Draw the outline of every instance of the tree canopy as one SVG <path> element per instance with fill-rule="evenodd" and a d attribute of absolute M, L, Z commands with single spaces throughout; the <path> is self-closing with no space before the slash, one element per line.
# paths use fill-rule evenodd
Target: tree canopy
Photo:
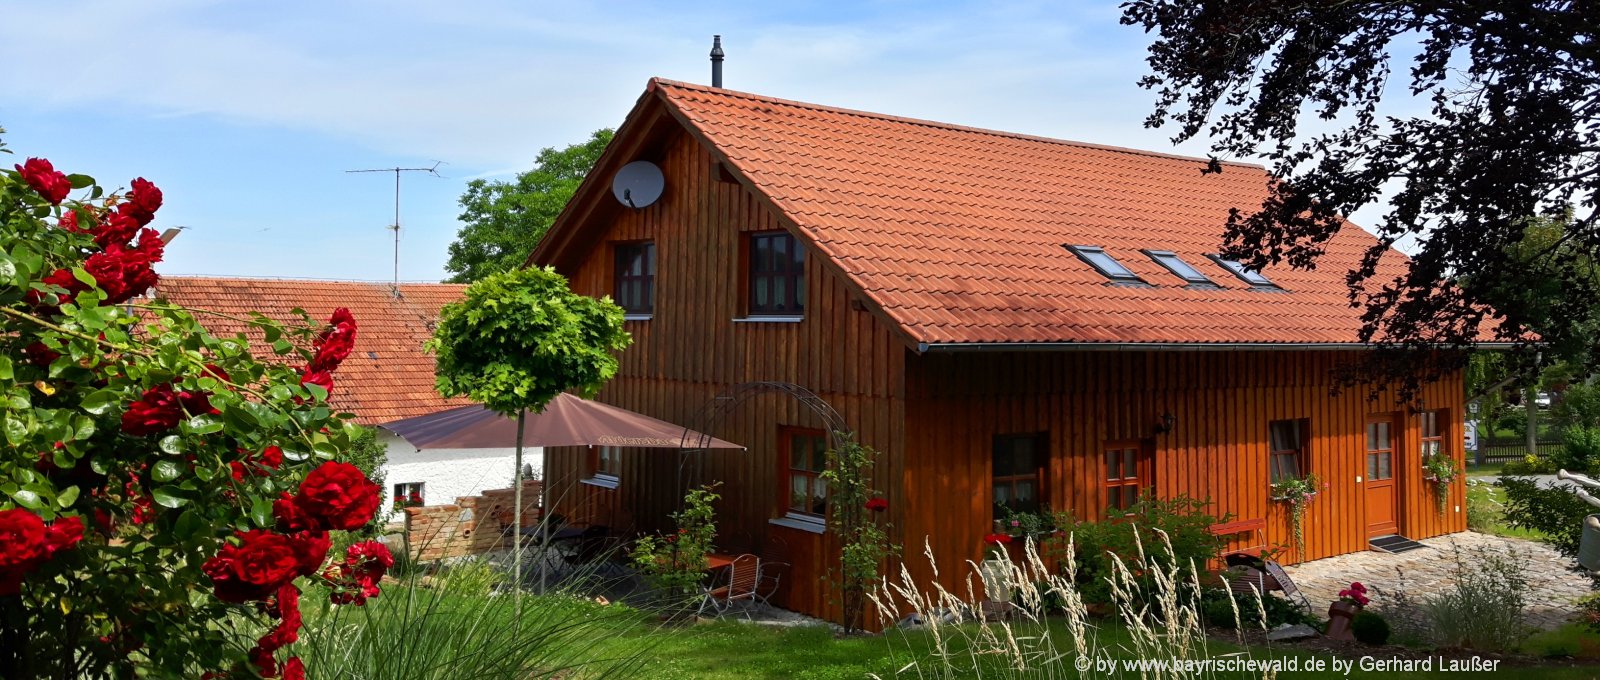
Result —
<path fill-rule="evenodd" d="M 623 311 L 607 299 L 595 299 L 571 292 L 565 279 L 549 267 L 517 269 L 490 275 L 468 287 L 461 301 L 444 306 L 439 323 L 427 349 L 437 354 L 437 388 L 444 396 L 466 396 L 501 414 L 515 415 L 524 410 L 539 411 L 563 391 L 576 390 L 581 396 L 592 396 L 618 369 L 617 353 L 632 342 L 623 328 Z"/>
<path fill-rule="evenodd" d="M 464 211 L 458 218 L 465 224 L 450 247 L 446 270 L 452 273 L 451 282 L 469 283 L 496 272 L 506 271 L 520 267 L 565 206 L 612 138 L 613 129 L 594 131 L 588 140 L 562 149 L 546 148 L 539 153 L 532 170 L 519 174 L 514 182 L 472 180 L 459 202 Z"/>
<path fill-rule="evenodd" d="M 1568 1 L 1349 2 L 1289 0 L 1129 0 L 1121 21 L 1156 34 L 1147 59 L 1152 72 L 1140 82 L 1159 96 L 1147 126 L 1174 125 L 1176 142 L 1207 134 L 1215 157 L 1259 157 L 1279 179 L 1261 206 L 1237 206 L 1225 225 L 1223 253 L 1258 268 L 1282 263 L 1312 269 L 1345 216 L 1394 192 L 1374 229 L 1379 241 L 1347 277 L 1351 302 L 1366 309 L 1361 339 L 1398 352 L 1373 352 L 1377 364 L 1400 355 L 1450 358 L 1428 364 L 1433 370 L 1458 367 L 1465 354 L 1403 351 L 1467 346 L 1483 330 L 1524 345 L 1534 330 L 1592 367 L 1600 363 L 1600 347 L 1584 331 L 1541 320 L 1594 306 L 1600 287 L 1589 265 L 1600 245 L 1593 204 L 1600 184 L 1600 56 L 1595 39 L 1600 16 L 1591 3 Z M 1390 246 L 1410 236 L 1421 241 L 1402 276 L 1380 281 L 1374 272 Z M 1399 68 L 1423 115 L 1395 115 L 1384 88 Z M 1560 219 L 1561 229 L 1545 247 L 1530 253 L 1523 245 L 1537 218 Z M 1416 362 L 1408 360 L 1387 376 L 1416 375 Z M 1523 304 L 1534 289 L 1548 297 L 1539 305 Z M 1202 171 L 1221 172 L 1214 161 Z"/>

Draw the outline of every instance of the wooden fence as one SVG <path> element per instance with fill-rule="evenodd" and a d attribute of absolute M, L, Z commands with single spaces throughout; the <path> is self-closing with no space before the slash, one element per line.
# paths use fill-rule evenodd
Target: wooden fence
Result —
<path fill-rule="evenodd" d="M 1484 438 L 1479 440 L 1479 448 L 1476 454 L 1469 452 L 1466 459 L 1471 461 L 1480 459 L 1487 463 L 1499 463 L 1522 459 L 1528 452 L 1525 439 L 1521 438 Z M 1565 445 L 1560 438 L 1545 438 L 1536 442 L 1538 455 L 1545 457 L 1561 450 Z"/>

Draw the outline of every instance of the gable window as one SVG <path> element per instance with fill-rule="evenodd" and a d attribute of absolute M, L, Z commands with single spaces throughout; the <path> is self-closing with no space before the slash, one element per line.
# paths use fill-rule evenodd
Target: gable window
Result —
<path fill-rule="evenodd" d="M 1261 288 L 1278 289 L 1277 285 L 1260 273 L 1236 261 L 1222 258 L 1218 255 L 1208 255 L 1208 257 L 1237 277 L 1254 287 Z"/>
<path fill-rule="evenodd" d="M 1001 435 L 994 438 L 992 469 L 992 492 L 994 519 L 1001 519 L 1009 512 L 1037 512 L 1041 509 L 1047 459 L 1047 436 L 1041 433 L 1016 435 Z"/>
<path fill-rule="evenodd" d="M 617 304 L 629 315 L 649 315 L 653 313 L 655 285 L 655 243 L 647 241 L 631 243 L 619 243 L 614 246 L 615 258 L 615 272 L 613 296 Z"/>
<path fill-rule="evenodd" d="M 1214 282 L 1171 251 L 1145 250 L 1144 252 L 1156 262 L 1192 286 L 1215 287 Z"/>
<path fill-rule="evenodd" d="M 1126 511 L 1136 503 L 1140 495 L 1151 487 L 1152 479 L 1151 463 L 1143 441 L 1106 442 L 1104 451 L 1106 503 L 1109 508 Z"/>
<path fill-rule="evenodd" d="M 621 468 L 620 463 L 620 456 L 622 449 L 618 447 L 590 447 L 589 452 L 588 466 L 589 476 L 581 481 L 586 484 L 614 489 L 619 485 Z"/>
<path fill-rule="evenodd" d="M 785 231 L 753 233 L 749 235 L 747 309 L 749 316 L 799 317 L 803 314 L 805 301 L 805 265 L 804 250 L 791 234 Z"/>
<path fill-rule="evenodd" d="M 1306 454 L 1309 419 L 1271 421 L 1269 425 L 1270 482 L 1274 484 L 1287 480 L 1303 478 L 1308 471 Z"/>
<path fill-rule="evenodd" d="M 826 467 L 827 436 L 822 430 L 794 428 L 780 428 L 780 455 L 784 477 L 782 491 L 783 507 L 788 514 L 810 517 L 819 520 L 825 516 L 828 492 L 827 481 L 820 476 Z"/>
<path fill-rule="evenodd" d="M 1145 284 L 1143 280 L 1107 253 L 1101 247 L 1064 244 L 1066 248 L 1095 269 L 1101 274 L 1115 283 L 1126 283 Z"/>
<path fill-rule="evenodd" d="M 424 483 L 420 482 L 402 483 L 393 485 L 394 495 L 393 507 L 396 509 L 421 506 L 425 505 L 424 488 Z"/>
<path fill-rule="evenodd" d="M 1444 433 L 1447 428 L 1449 419 L 1447 410 L 1436 410 L 1419 413 L 1420 425 L 1420 453 L 1424 461 L 1436 454 L 1450 455 L 1444 445 Z"/>

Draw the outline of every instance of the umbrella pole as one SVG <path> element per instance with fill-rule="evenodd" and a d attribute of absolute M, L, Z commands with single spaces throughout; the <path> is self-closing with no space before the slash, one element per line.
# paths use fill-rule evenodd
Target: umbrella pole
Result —
<path fill-rule="evenodd" d="M 523 442 L 525 410 L 518 413 L 517 426 L 517 437 L 515 451 L 514 494 L 514 581 L 515 587 L 514 596 L 516 620 L 520 625 L 520 601 L 523 587 L 522 578 L 522 546 L 523 490 L 522 477 L 523 455 Z"/>

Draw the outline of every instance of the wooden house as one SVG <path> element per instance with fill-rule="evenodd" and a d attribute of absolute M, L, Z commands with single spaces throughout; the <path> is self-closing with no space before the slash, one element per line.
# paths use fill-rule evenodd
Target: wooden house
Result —
<path fill-rule="evenodd" d="M 1461 457 L 1463 383 L 1459 374 L 1426 386 L 1419 405 L 1370 400 L 1362 388 L 1331 395 L 1333 368 L 1367 350 L 1357 340 L 1360 311 L 1348 305 L 1344 276 L 1375 239 L 1352 224 L 1331 241 L 1317 269 L 1254 272 L 1215 256 L 1228 209 L 1258 206 L 1269 178 L 1261 167 L 1233 163 L 1206 175 L 1202 159 L 1006 133 L 803 103 L 659 79 L 652 80 L 596 167 L 529 261 L 560 270 L 579 293 L 610 296 L 626 309 L 634 342 L 601 400 L 691 427 L 711 397 L 741 382 L 780 381 L 805 387 L 831 405 L 863 442 L 881 451 L 875 483 L 890 504 L 885 515 L 917 578 L 933 578 L 920 558 L 925 542 L 945 566 L 940 576 L 953 584 L 965 577 L 965 561 L 980 558 L 998 508 L 1054 508 L 1093 520 L 1141 492 L 1208 499 L 1232 550 L 1290 547 L 1286 560 L 1301 561 L 1369 549 L 1369 539 L 1392 535 L 1423 538 L 1466 529 L 1462 483 L 1450 486 L 1442 512 L 1420 469 L 1425 450 Z M 753 397 L 715 423 L 713 435 L 749 446 L 748 452 L 709 454 L 703 477 L 723 481 L 719 523 L 723 541 L 753 551 L 780 540 L 797 565 L 782 603 L 800 612 L 829 615 L 828 570 L 836 555 L 821 518 L 817 417 L 787 394 Z M 661 528 L 677 502 L 678 458 L 656 450 L 551 451 L 547 457 L 548 496 L 557 511 L 611 506 L 641 529 Z M 1307 509 L 1304 551 L 1295 551 L 1285 506 L 1269 499 L 1272 480 L 1310 472 L 1328 485 Z M 1383 271 L 1404 266 L 1404 256 L 1392 252 Z"/>

